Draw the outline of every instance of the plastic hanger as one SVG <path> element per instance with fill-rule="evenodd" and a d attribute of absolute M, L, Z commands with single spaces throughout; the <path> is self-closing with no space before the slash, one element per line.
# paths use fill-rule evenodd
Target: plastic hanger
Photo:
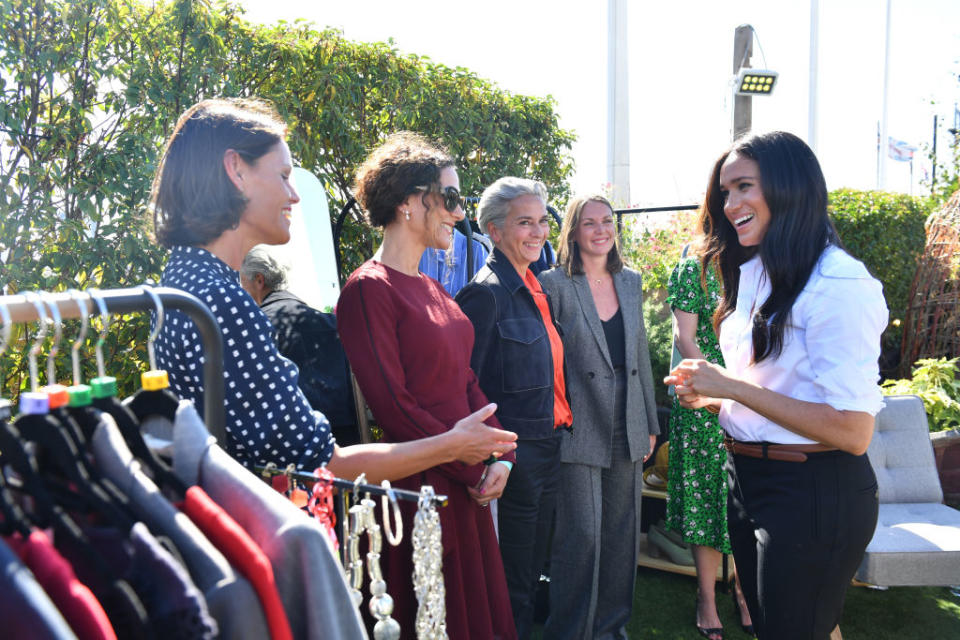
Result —
<path fill-rule="evenodd" d="M 135 443 L 136 439 L 141 438 L 138 419 L 116 396 L 116 378 L 105 374 L 105 368 L 102 348 L 110 323 L 109 313 L 103 300 L 96 289 L 90 289 L 86 292 L 96 305 L 100 313 L 101 327 L 98 339 L 95 345 L 95 351 L 98 375 L 90 381 L 94 407 L 112 416 L 131 450 L 134 455 L 140 457 Z M 133 437 L 134 432 L 137 437 Z"/>
<path fill-rule="evenodd" d="M 32 497 L 35 514 L 40 516 L 37 522 L 41 527 L 53 523 L 55 503 L 38 472 L 36 461 L 26 448 L 18 430 L 10 421 L 11 413 L 11 403 L 3 399 L 0 404 L 0 461 L 16 473 L 19 479 L 17 488 L 22 492 Z M 8 344 L 9 338 L 9 314 L 5 306 L 0 306 L 3 310 L 5 323 L 4 332 L 4 344 Z M 31 381 L 36 380 L 36 363 L 34 358 L 31 362 Z M 42 340 L 46 333 L 46 327 L 42 326 L 37 338 Z"/>
<path fill-rule="evenodd" d="M 81 437 L 76 442 L 78 449 L 86 453 L 90 442 L 102 420 L 102 411 L 92 406 L 91 387 L 81 384 L 79 349 L 85 340 L 89 323 L 86 303 L 79 291 L 70 289 L 69 293 L 78 306 L 81 320 L 81 330 L 71 347 L 71 359 L 73 378 L 73 384 L 69 387 L 64 387 L 66 394 L 66 402 L 64 406 L 51 409 L 51 413 L 65 425 L 76 427 Z M 128 509 L 129 499 L 111 480 L 102 476 L 97 469 L 91 457 L 82 460 L 91 478 L 100 485 L 110 498 L 124 509 Z M 48 355 L 48 376 L 55 375 Z M 56 385 L 57 391 L 63 385 Z M 54 321 L 56 327 L 57 319 L 56 315 Z"/>
<path fill-rule="evenodd" d="M 67 388 L 68 400 L 67 404 L 69 413 L 77 422 L 81 429 L 84 438 L 88 443 L 96 429 L 96 423 L 88 418 L 97 416 L 91 411 L 86 411 L 82 408 L 92 408 L 92 390 L 90 386 L 82 383 L 79 353 L 79 349 L 85 342 L 89 326 L 89 320 L 87 307 L 80 292 L 72 289 L 67 292 L 76 303 L 80 312 L 81 326 L 79 334 L 71 346 L 72 384 Z"/>
<path fill-rule="evenodd" d="M 136 416 L 142 421 L 151 416 L 157 416 L 165 418 L 172 423 L 175 419 L 180 399 L 169 390 L 169 379 L 166 371 L 157 369 L 155 357 L 154 342 L 159 334 L 164 320 L 164 312 L 162 304 L 159 298 L 149 285 L 143 285 L 144 292 L 152 298 L 156 308 L 156 320 L 154 328 L 148 339 L 147 347 L 150 370 L 141 375 L 142 389 L 134 394 L 126 403 Z"/>
<path fill-rule="evenodd" d="M 89 441 L 93 436 L 100 423 L 101 410 L 93 406 L 93 392 L 92 387 L 81 383 L 79 355 L 79 347 L 84 343 L 89 324 L 87 314 L 87 307 L 79 292 L 75 290 L 70 290 L 71 297 L 77 302 L 81 316 L 81 332 L 71 346 L 71 359 L 73 379 L 73 384 L 66 389 L 68 395 L 67 412 L 79 425 L 85 441 Z M 102 362 L 102 353 L 100 356 L 97 362 Z M 104 333 L 107 328 L 104 324 Z"/>
<path fill-rule="evenodd" d="M 48 306 L 54 332 L 52 342 L 47 357 L 47 384 L 39 390 L 48 395 L 48 408 L 51 416 L 60 423 L 60 427 L 71 440 L 78 450 L 83 450 L 86 446 L 86 438 L 77 423 L 69 417 L 65 411 L 61 409 L 68 404 L 69 396 L 66 386 L 57 383 L 56 376 L 55 360 L 62 337 L 62 318 L 56 303 L 45 294 L 39 294 L 42 302 Z"/>
<path fill-rule="evenodd" d="M 37 444 L 37 453 L 35 458 L 48 486 L 60 500 L 79 499 L 88 507 L 107 518 L 109 522 L 122 531 L 129 531 L 134 522 L 115 496 L 111 496 L 91 475 L 81 453 L 69 434 L 69 429 L 64 427 L 64 420 L 55 418 L 50 412 L 50 396 L 38 390 L 36 357 L 46 332 L 43 328 L 29 350 L 29 362 L 31 374 L 31 391 L 21 393 L 20 414 L 14 424 L 23 440 Z M 36 306 L 43 326 L 47 321 L 43 303 L 36 294 L 27 294 L 28 299 Z"/>
<path fill-rule="evenodd" d="M 118 400 L 115 395 L 99 396 L 92 404 L 113 417 L 131 453 L 146 466 L 156 484 L 169 490 L 182 499 L 188 488 L 174 473 L 171 467 L 161 460 L 151 448 L 146 444 L 141 431 L 138 417 L 133 411 Z M 154 292 L 147 287 L 147 292 L 152 296 L 160 312 L 157 330 L 151 334 L 148 344 L 148 356 L 153 366 L 153 352 L 152 342 L 159 330 L 159 326 L 162 321 L 162 305 Z M 105 332 L 109 322 L 105 305 L 99 297 L 90 296 L 97 302 L 103 321 L 103 331 Z M 98 351 L 98 363 L 100 379 L 104 379 L 102 351 Z M 97 348 L 102 349 L 102 335 Z"/>
<path fill-rule="evenodd" d="M 3 472 L 2 465 L 3 461 L 2 452 L 6 450 L 6 444 L 2 444 L 0 450 L 0 512 L 3 518 L 0 533 L 5 536 L 17 532 L 26 537 L 30 532 L 30 524 L 26 515 L 15 502 L 7 486 L 6 478 Z M 12 319 L 6 305 L 0 303 L 0 315 L 3 323 L 2 332 L 0 336 L 0 356 L 5 352 L 10 340 Z M 5 423 L 11 416 L 11 403 L 0 396 L 0 421 Z"/>
<path fill-rule="evenodd" d="M 9 420 L 11 405 L 7 400 L 0 400 L 0 460 L 4 466 L 9 466 L 17 475 L 19 480 L 15 485 L 7 480 L 1 471 L 0 476 L 6 487 L 0 487 L 0 493 L 13 489 L 30 496 L 30 511 L 22 522 L 26 528 L 18 528 L 21 534 L 30 535 L 29 522 L 41 528 L 53 528 L 57 549 L 69 548 L 85 559 L 90 570 L 109 582 L 116 579 L 109 574 L 110 563 L 91 545 L 90 541 L 79 526 L 66 512 L 63 505 L 57 503 L 37 469 L 36 462 L 24 445 L 24 440 L 17 429 Z M 1 354 L 9 343 L 11 319 L 8 309 L 0 302 L 0 311 L 4 322 Z M 38 348 L 46 334 L 45 315 L 42 305 L 33 300 L 41 319 L 41 327 L 34 347 Z M 36 356 L 35 351 L 31 360 L 31 391 L 26 393 L 38 394 Z M 14 523 L 23 512 L 18 508 L 14 513 Z M 37 403 L 41 397 L 35 396 Z"/>

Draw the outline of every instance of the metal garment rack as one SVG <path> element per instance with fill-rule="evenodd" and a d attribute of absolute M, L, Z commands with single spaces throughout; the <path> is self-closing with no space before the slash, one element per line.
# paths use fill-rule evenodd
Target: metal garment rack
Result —
<path fill-rule="evenodd" d="M 331 482 L 334 486 L 340 489 L 368 493 L 372 496 L 392 496 L 400 500 L 419 502 L 420 495 L 416 492 L 402 489 L 392 488 L 388 489 L 379 485 L 375 485 L 364 483 L 357 483 L 335 477 Z M 270 466 L 255 466 L 252 471 L 264 477 L 283 476 L 305 483 L 314 483 L 324 481 L 312 473 L 306 472 L 289 471 L 283 468 Z M 446 506 L 448 502 L 448 495 L 434 495 L 434 506 Z"/>
<path fill-rule="evenodd" d="M 226 443 L 224 404 L 223 343 L 221 330 L 211 311 L 196 297 L 180 290 L 163 287 L 153 287 L 152 291 L 161 301 L 164 311 L 177 310 L 186 313 L 194 322 L 200 335 L 204 351 L 204 417 L 208 430 L 222 446 Z M 132 288 L 97 290 L 96 297 L 102 299 L 108 312 L 112 314 L 152 311 L 156 309 L 156 304 L 143 286 Z M 100 310 L 89 292 L 82 291 L 79 296 L 67 292 L 42 294 L 42 301 L 47 305 L 56 304 L 62 318 L 81 318 L 79 303 L 85 306 L 87 315 L 99 316 Z M 39 314 L 33 302 L 23 295 L 0 296 L 0 304 L 7 308 L 14 323 L 24 323 L 39 320 Z"/>

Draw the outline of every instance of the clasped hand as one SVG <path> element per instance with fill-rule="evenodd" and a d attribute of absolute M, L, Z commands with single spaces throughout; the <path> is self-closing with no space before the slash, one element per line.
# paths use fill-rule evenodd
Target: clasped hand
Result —
<path fill-rule="evenodd" d="M 678 364 L 663 381 L 668 385 L 674 385 L 678 400 L 681 406 L 690 409 L 697 409 L 709 405 L 718 406 L 720 399 L 731 397 L 731 384 L 734 380 L 724 368 L 701 359 L 685 359 Z"/>

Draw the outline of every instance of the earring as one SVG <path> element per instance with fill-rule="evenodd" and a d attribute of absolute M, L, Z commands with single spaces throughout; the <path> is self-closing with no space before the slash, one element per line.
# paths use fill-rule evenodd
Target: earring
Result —
<path fill-rule="evenodd" d="M 407 209 L 403 211 L 405 216 L 405 218 L 408 222 L 411 218 L 410 213 L 411 212 Z"/>

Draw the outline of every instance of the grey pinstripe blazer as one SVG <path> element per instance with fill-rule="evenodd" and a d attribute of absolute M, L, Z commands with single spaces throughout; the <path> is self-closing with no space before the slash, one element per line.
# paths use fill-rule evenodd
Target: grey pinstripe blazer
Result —
<path fill-rule="evenodd" d="M 554 318 L 562 327 L 568 391 L 573 415 L 573 431 L 563 436 L 561 461 L 609 468 L 611 457 L 611 443 L 614 415 L 615 380 L 613 367 L 600 321 L 586 277 L 582 274 L 568 277 L 560 267 L 538 275 L 542 287 L 552 297 Z M 639 463 L 649 450 L 649 435 L 659 433 L 648 344 L 642 314 L 642 278 L 638 272 L 625 268 L 614 276 L 614 283 L 623 317 L 625 331 L 627 388 L 626 418 L 631 460 Z"/>

